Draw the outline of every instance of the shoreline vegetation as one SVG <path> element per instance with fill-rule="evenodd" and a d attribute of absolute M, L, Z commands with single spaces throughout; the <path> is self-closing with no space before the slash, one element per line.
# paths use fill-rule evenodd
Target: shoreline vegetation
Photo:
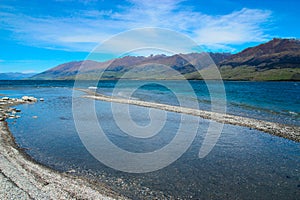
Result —
<path fill-rule="evenodd" d="M 32 103 L 38 100 L 33 97 L 31 99 L 33 100 L 11 99 L 5 97 L 6 100 L 1 99 L 0 110 L 1 108 L 0 117 L 0 179 L 0 199 L 99 199 L 103 200 L 126 199 L 107 188 L 103 184 L 70 174 L 71 173 L 61 173 L 40 164 L 36 162 L 21 149 L 16 143 L 13 136 L 9 130 L 7 123 L 4 119 L 9 118 L 14 119 L 16 110 L 10 107 L 26 103 Z"/>
<path fill-rule="evenodd" d="M 128 104 L 145 107 L 159 109 L 167 111 L 197 116 L 202 118 L 212 120 L 221 123 L 235 125 L 256 129 L 260 131 L 291 140 L 298 142 L 300 142 L 300 127 L 291 125 L 282 124 L 260 120 L 255 119 L 227 114 L 194 109 L 190 108 L 186 108 L 177 106 L 173 106 L 165 104 L 156 103 L 137 100 L 130 99 L 126 99 L 117 97 L 103 95 L 87 89 L 76 89 L 85 93 L 88 94 L 81 97 L 97 100 L 118 103 L 124 104 Z"/>

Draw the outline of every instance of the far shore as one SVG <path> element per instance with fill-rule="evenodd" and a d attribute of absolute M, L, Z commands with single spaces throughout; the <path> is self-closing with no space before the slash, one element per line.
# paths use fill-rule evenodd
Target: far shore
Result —
<path fill-rule="evenodd" d="M 291 125 L 282 124 L 260 120 L 244 117 L 227 114 L 194 109 L 157 103 L 141 101 L 139 100 L 127 99 L 99 94 L 87 89 L 76 89 L 88 94 L 81 97 L 104 101 L 125 104 L 130 104 L 145 107 L 159 109 L 171 112 L 175 112 L 185 114 L 196 116 L 206 119 L 212 120 L 221 123 L 229 124 L 247 127 L 259 130 L 260 131 L 295 141 L 300 143 L 300 127 Z"/>

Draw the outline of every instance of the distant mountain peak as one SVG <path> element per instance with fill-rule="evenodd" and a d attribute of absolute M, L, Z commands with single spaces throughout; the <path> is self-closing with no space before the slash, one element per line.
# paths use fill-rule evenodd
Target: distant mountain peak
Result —
<path fill-rule="evenodd" d="M 208 53 L 211 57 L 207 57 L 205 52 L 200 53 L 178 54 L 169 56 L 163 55 L 135 56 L 127 56 L 103 62 L 98 62 L 89 60 L 85 61 L 75 61 L 63 64 L 31 77 L 34 79 L 74 79 L 75 77 L 79 79 L 98 79 L 101 72 L 103 79 L 121 79 L 126 72 L 131 71 L 131 77 L 125 77 L 132 79 L 178 79 L 178 76 L 174 75 L 174 69 L 183 75 L 188 79 L 201 79 L 201 75 L 198 72 L 199 69 L 209 73 L 211 58 L 220 69 L 223 79 L 236 80 L 298 80 L 300 76 L 300 41 L 297 39 L 285 39 L 275 38 L 267 42 L 254 47 L 250 47 L 236 54 L 224 53 Z M 161 66 L 168 66 L 171 70 L 165 69 Z M 211 79 L 215 79 L 212 75 Z"/>

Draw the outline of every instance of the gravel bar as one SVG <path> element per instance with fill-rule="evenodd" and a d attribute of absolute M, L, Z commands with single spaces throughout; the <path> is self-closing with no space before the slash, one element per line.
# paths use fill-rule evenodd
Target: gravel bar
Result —
<path fill-rule="evenodd" d="M 104 95 L 93 92 L 91 90 L 81 89 L 77 89 L 88 94 L 83 96 L 84 98 L 88 98 L 103 101 L 112 102 L 116 103 L 129 104 L 151 108 L 159 109 L 167 111 L 174 112 L 196 116 L 206 119 L 212 120 L 221 123 L 229 124 L 247 127 L 255 129 L 277 136 L 292 140 L 300 143 L 300 127 L 291 125 L 282 124 L 260 120 L 244 117 L 227 114 L 207 111 L 170 105 L 150 102 L 143 101 L 109 96 Z"/>

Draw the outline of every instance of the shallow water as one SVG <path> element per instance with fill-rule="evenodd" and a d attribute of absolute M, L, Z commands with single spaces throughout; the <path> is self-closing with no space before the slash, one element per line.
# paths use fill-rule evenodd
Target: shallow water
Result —
<path fill-rule="evenodd" d="M 22 110 L 21 118 L 16 121 L 9 121 L 10 128 L 20 146 L 28 149 L 27 153 L 41 163 L 61 171 L 76 170 L 76 174 L 84 175 L 90 178 L 96 179 L 106 183 L 113 189 L 134 199 L 172 198 L 189 199 L 296 199 L 300 196 L 300 147 L 298 143 L 247 128 L 225 124 L 220 138 L 210 153 L 205 158 L 199 159 L 198 154 L 210 121 L 201 119 L 197 134 L 190 148 L 175 162 L 160 170 L 148 173 L 134 174 L 117 171 L 106 166 L 91 156 L 83 145 L 75 128 L 72 111 L 72 82 L 61 84 L 52 84 L 53 87 L 48 87 L 49 83 L 39 87 L 30 85 L 15 87 L 3 87 L 0 93 L 14 96 L 31 95 L 45 98 L 45 102 L 39 102 L 35 104 L 17 106 Z M 146 139 L 139 139 L 130 137 L 117 127 L 110 111 L 111 104 L 107 102 L 96 101 L 95 106 L 99 123 L 111 141 L 123 149 L 137 153 L 149 152 L 159 149 L 168 144 L 174 137 L 180 123 L 180 114 L 167 112 L 167 121 L 161 132 L 153 137 Z M 290 89 L 280 94 L 288 93 L 293 98 L 287 98 L 290 102 L 285 103 L 280 108 L 276 107 L 277 102 L 281 101 L 278 95 L 275 101 L 271 94 L 267 102 L 260 107 L 261 113 L 265 106 L 274 110 L 270 113 L 266 112 L 265 117 L 277 120 L 277 116 L 269 117 L 281 110 L 288 110 L 299 113 L 295 99 L 300 99 L 296 90 Z M 153 101 L 176 104 L 169 90 L 152 86 L 137 91 L 135 97 L 144 100 L 148 100 L 152 97 L 146 91 L 154 91 Z M 136 123 L 142 126 L 149 123 L 148 109 L 130 105 L 131 116 Z M 247 98 L 240 94 L 236 101 L 242 101 L 245 97 L 245 104 L 251 108 L 241 108 L 241 110 L 251 110 L 246 114 L 255 117 L 253 108 L 257 102 L 248 103 L 250 97 L 257 98 L 260 94 L 255 95 L 251 93 Z M 230 82 L 228 87 L 233 88 L 227 94 L 227 98 L 235 99 L 229 95 L 235 91 L 235 87 L 239 87 L 245 83 Z M 292 83 L 280 83 L 275 87 L 276 83 L 265 83 L 271 88 L 290 88 Z M 111 90 L 113 83 L 105 82 L 101 92 L 108 94 Z M 279 118 L 284 117 L 288 122 L 299 123 L 298 119 L 280 114 Z M 91 100 L 77 97 L 76 101 L 86 102 Z M 251 87 L 255 85 L 260 83 L 250 83 Z M 34 120 L 32 116 L 39 116 Z M 249 94 L 244 89 L 245 95 Z M 185 134 L 190 134 L 188 129 Z M 204 83 L 193 83 L 203 85 Z M 261 85 L 254 87 L 261 88 Z M 265 99 L 265 94 L 261 94 Z M 108 154 L 111 149 L 107 149 Z"/>
<path fill-rule="evenodd" d="M 226 90 L 226 104 L 227 113 L 237 115 L 287 124 L 300 125 L 300 84 L 297 82 L 258 82 L 236 81 L 225 81 L 224 86 Z M 194 91 L 186 91 L 182 81 L 151 81 L 156 84 L 149 84 L 148 81 L 126 81 L 125 84 L 121 85 L 122 89 L 117 95 L 123 97 L 127 97 L 129 91 L 135 88 L 137 82 L 141 84 L 148 83 L 142 87 L 138 88 L 132 95 L 137 99 L 154 102 L 164 103 L 172 105 L 179 105 L 175 95 L 184 98 L 186 102 L 198 102 L 200 109 L 211 110 L 211 104 L 210 93 L 208 92 L 207 85 L 204 81 L 191 81 L 189 82 Z M 74 85 L 74 81 L 0 81 L 1 94 L 15 94 L 14 90 L 18 89 L 22 90 L 25 88 L 42 88 L 46 87 L 57 88 L 72 88 Z M 97 92 L 107 95 L 111 95 L 118 81 L 101 81 L 97 84 L 98 88 Z M 83 88 L 96 85 L 94 81 L 82 81 L 76 84 Z M 212 81 L 207 82 L 214 92 L 218 90 L 219 84 Z M 175 94 L 164 86 L 166 82 L 175 88 L 177 93 Z M 191 92 L 195 94 L 197 99 L 194 99 Z"/>

